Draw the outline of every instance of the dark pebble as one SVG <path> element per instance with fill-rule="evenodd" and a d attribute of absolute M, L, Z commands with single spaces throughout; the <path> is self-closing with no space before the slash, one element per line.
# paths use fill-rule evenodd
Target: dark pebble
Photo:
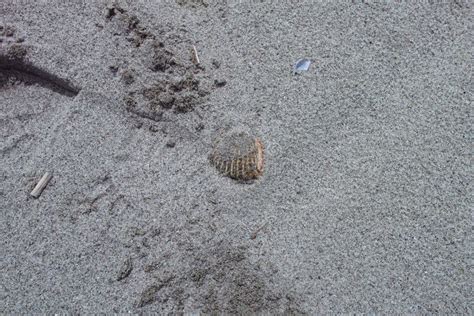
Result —
<path fill-rule="evenodd" d="M 214 80 L 214 85 L 217 87 L 221 87 L 225 86 L 227 82 L 225 81 L 227 80 L 221 79 L 218 79 Z"/>

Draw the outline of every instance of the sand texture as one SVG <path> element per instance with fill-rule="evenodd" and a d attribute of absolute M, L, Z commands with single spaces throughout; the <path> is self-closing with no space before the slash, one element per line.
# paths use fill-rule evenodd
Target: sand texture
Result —
<path fill-rule="evenodd" d="M 100 1 L 0 1 L 0 314 L 104 313 L 210 313 L 325 314 L 330 313 L 473 314 L 472 226 L 473 52 L 473 5 L 471 1 L 271 1 Z M 242 182 L 223 175 L 209 160 L 215 138 L 223 131 L 236 128 L 248 131 L 265 146 L 265 172 L 255 180 Z M 46 171 L 53 176 L 37 199 L 29 195 Z M 294 63 L 303 57 L 312 60 L 309 70 L 294 75 Z M 193 53 L 193 44 L 198 54 L 199 65 Z"/>

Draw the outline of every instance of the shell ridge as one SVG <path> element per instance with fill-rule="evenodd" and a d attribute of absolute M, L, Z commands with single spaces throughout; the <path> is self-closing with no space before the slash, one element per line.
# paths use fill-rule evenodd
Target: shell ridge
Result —
<path fill-rule="evenodd" d="M 264 148 L 263 144 L 259 138 L 253 137 L 244 132 L 230 132 L 214 141 L 214 147 L 211 152 L 210 158 L 210 162 L 223 174 L 237 180 L 249 180 L 256 179 L 263 174 L 264 164 Z"/>

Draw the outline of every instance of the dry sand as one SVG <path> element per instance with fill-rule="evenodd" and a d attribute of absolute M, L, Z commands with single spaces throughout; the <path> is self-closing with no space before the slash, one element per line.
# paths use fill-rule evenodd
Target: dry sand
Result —
<path fill-rule="evenodd" d="M 465 1 L 366 2 L 256 1 L 157 1 L 123 2 L 115 6 L 103 1 L 4 1 L 0 2 L 2 29 L 0 57 L 0 165 L 1 252 L 0 313 L 225 312 L 314 313 L 425 313 L 472 314 L 472 178 L 473 4 Z M 220 175 L 207 159 L 214 139 L 224 128 L 245 127 L 265 143 L 265 175 L 253 183 L 242 183 Z M 55 174 L 38 200 L 28 195 L 46 170 Z M 292 64 L 303 56 L 313 61 L 309 71 L 293 76 Z M 195 44 L 202 66 L 196 67 L 191 61 L 191 47 Z"/>

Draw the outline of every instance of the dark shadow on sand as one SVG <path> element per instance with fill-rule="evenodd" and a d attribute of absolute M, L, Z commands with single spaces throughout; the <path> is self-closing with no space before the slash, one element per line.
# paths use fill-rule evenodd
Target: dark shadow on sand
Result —
<path fill-rule="evenodd" d="M 0 56 L 0 89 L 9 82 L 10 78 L 15 78 L 28 85 L 37 84 L 60 94 L 70 97 L 74 97 L 79 93 L 80 89 L 74 86 L 67 80 L 61 78 L 29 63 L 22 60 L 13 60 L 5 56 Z"/>

